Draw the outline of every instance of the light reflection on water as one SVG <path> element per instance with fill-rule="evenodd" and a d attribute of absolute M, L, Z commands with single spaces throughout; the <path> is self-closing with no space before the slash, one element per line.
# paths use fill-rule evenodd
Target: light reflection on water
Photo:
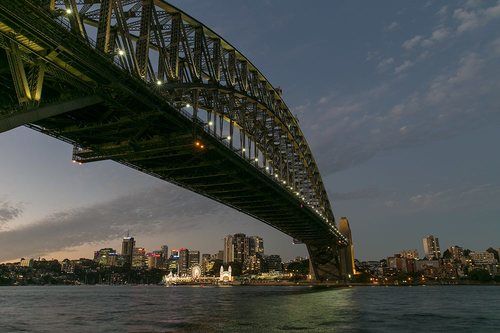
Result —
<path fill-rule="evenodd" d="M 493 286 L 475 287 L 469 286 L 421 287 L 364 287 L 333 289 L 322 289 L 303 287 L 230 287 L 226 288 L 208 287 L 203 288 L 187 287 L 129 286 L 49 286 L 45 287 L 0 287 L 0 332 L 224 332 L 398 332 L 402 331 L 419 332 L 499 332 L 500 324 L 500 288 Z"/>

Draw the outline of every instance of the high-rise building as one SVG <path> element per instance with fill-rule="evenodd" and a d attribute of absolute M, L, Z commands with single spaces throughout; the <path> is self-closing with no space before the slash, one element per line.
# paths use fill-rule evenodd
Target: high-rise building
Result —
<path fill-rule="evenodd" d="M 129 267 L 131 267 L 132 263 L 133 252 L 135 245 L 135 241 L 133 237 L 128 236 L 123 238 L 122 245 L 122 249 L 121 253 L 124 259 L 124 266 Z"/>
<path fill-rule="evenodd" d="M 224 254 L 223 261 L 225 265 L 234 261 L 234 249 L 233 236 L 231 235 L 227 235 L 224 239 Z"/>
<path fill-rule="evenodd" d="M 185 248 L 181 248 L 180 250 L 179 248 L 178 268 L 179 275 L 184 275 L 188 273 L 189 267 L 189 250 Z"/>
<path fill-rule="evenodd" d="M 345 276 L 354 275 L 355 271 L 354 258 L 354 248 L 350 226 L 347 217 L 341 217 L 338 227 L 339 232 L 345 237 L 347 238 L 348 242 L 348 246 L 344 247 L 339 250 L 340 260 L 340 266 L 341 274 Z"/>
<path fill-rule="evenodd" d="M 169 257 L 169 249 L 168 245 L 163 245 L 161 248 L 162 256 L 164 260 L 167 260 Z"/>
<path fill-rule="evenodd" d="M 146 252 L 145 248 L 141 247 L 138 247 L 133 249 L 132 262 L 132 267 L 135 268 L 143 268 L 147 266 L 147 261 Z"/>
<path fill-rule="evenodd" d="M 171 252 L 171 259 L 176 260 L 178 260 L 180 255 L 180 250 L 177 249 L 173 249 Z"/>
<path fill-rule="evenodd" d="M 223 250 L 219 250 L 216 254 L 214 258 L 216 260 L 224 260 L 224 252 Z"/>
<path fill-rule="evenodd" d="M 233 238 L 234 252 L 234 262 L 237 262 L 243 265 L 244 261 L 248 255 L 249 253 L 249 240 L 244 233 L 238 233 L 234 234 Z"/>
<path fill-rule="evenodd" d="M 155 252 L 147 253 L 146 258 L 147 256 L 147 263 L 148 269 L 152 269 L 159 268 L 162 264 L 162 251 L 153 251 Z"/>
<path fill-rule="evenodd" d="M 196 250 L 190 250 L 189 253 L 189 268 L 193 267 L 195 265 L 200 265 L 200 251 Z"/>
<path fill-rule="evenodd" d="M 249 239 L 249 251 L 248 255 L 250 256 L 255 255 L 262 256 L 264 253 L 264 249 L 263 238 L 259 236 L 250 236 Z"/>
<path fill-rule="evenodd" d="M 434 235 L 429 235 L 423 238 L 423 247 L 425 256 L 429 259 L 438 259 L 441 257 L 441 253 L 439 244 L 439 240 L 438 238 L 433 236 Z"/>

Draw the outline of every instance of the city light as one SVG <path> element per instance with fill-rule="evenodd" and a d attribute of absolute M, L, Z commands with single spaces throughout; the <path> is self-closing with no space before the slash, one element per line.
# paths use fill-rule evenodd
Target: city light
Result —
<path fill-rule="evenodd" d="M 208 126 L 213 126 L 213 122 L 211 121 L 209 121 L 208 124 Z"/>
<path fill-rule="evenodd" d="M 231 136 L 227 136 L 226 138 L 227 140 L 231 140 Z"/>
<path fill-rule="evenodd" d="M 125 51 L 121 49 L 118 49 L 118 55 L 120 56 L 124 56 L 125 55 Z"/>
<path fill-rule="evenodd" d="M 160 80 L 158 80 L 157 82 L 157 86 L 158 84 L 159 86 L 163 84 L 164 83 Z"/>
<path fill-rule="evenodd" d="M 73 14 L 72 13 L 72 9 L 71 8 L 67 8 L 65 11 L 67 15 Z"/>
<path fill-rule="evenodd" d="M 191 106 L 189 103 L 185 105 L 186 108 L 190 108 Z"/>

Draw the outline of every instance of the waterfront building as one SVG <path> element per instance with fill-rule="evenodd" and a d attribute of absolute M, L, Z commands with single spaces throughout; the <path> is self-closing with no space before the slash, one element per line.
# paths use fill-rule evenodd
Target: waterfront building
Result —
<path fill-rule="evenodd" d="M 155 252 L 147 253 L 147 263 L 148 269 L 156 269 L 161 267 L 163 262 L 162 259 L 162 252 L 160 251 L 153 251 Z"/>
<path fill-rule="evenodd" d="M 169 249 L 168 245 L 162 245 L 161 248 L 162 256 L 165 262 L 169 257 Z"/>
<path fill-rule="evenodd" d="M 200 265 L 200 251 L 196 250 L 190 250 L 189 253 L 189 267 L 191 267 L 195 265 Z"/>
<path fill-rule="evenodd" d="M 229 266 L 227 271 L 225 271 L 223 265 L 220 268 L 219 281 L 224 282 L 229 282 L 233 281 L 232 272 L 231 266 Z"/>
<path fill-rule="evenodd" d="M 189 267 L 189 250 L 185 248 L 181 248 L 180 250 L 179 248 L 178 267 L 178 272 L 179 276 L 185 275 L 188 273 Z"/>
<path fill-rule="evenodd" d="M 249 248 L 248 255 L 251 256 L 257 255 L 261 257 L 264 253 L 264 249 L 263 238 L 259 236 L 250 236 L 249 239 Z"/>
<path fill-rule="evenodd" d="M 132 267 L 138 269 L 144 268 L 147 267 L 147 261 L 146 252 L 145 248 L 141 247 L 138 247 L 133 249 L 132 262 Z"/>
<path fill-rule="evenodd" d="M 226 264 L 230 263 L 234 261 L 234 251 L 233 236 L 231 235 L 227 235 L 224 239 L 224 252 L 223 263 Z"/>
<path fill-rule="evenodd" d="M 244 262 L 243 268 L 243 272 L 249 274 L 247 273 L 257 274 L 261 272 L 261 256 L 256 254 L 254 254 L 247 257 Z"/>
<path fill-rule="evenodd" d="M 439 243 L 439 239 L 436 237 L 432 235 L 427 235 L 429 236 L 424 237 L 422 241 L 423 243 L 423 247 L 425 256 L 429 259 L 438 259 L 441 257 L 441 253 Z"/>
<path fill-rule="evenodd" d="M 176 260 L 178 260 L 180 255 L 180 250 L 177 249 L 173 249 L 171 252 L 171 259 Z"/>
<path fill-rule="evenodd" d="M 347 238 L 348 242 L 348 246 L 344 247 L 339 250 L 340 260 L 340 266 L 341 274 L 345 276 L 351 276 L 355 274 L 354 255 L 354 248 L 350 226 L 347 217 L 341 217 L 338 227 L 339 232 L 345 237 Z"/>
<path fill-rule="evenodd" d="M 123 256 L 124 260 L 124 266 L 129 267 L 131 267 L 132 264 L 133 252 L 135 245 L 135 239 L 132 237 L 128 236 L 123 238 L 121 255 Z"/>
<path fill-rule="evenodd" d="M 94 261 L 98 263 L 99 265 L 104 266 L 117 266 L 118 262 L 118 256 L 115 249 L 110 248 L 104 248 L 94 252 Z"/>
<path fill-rule="evenodd" d="M 273 271 L 277 272 L 281 272 L 282 270 L 282 260 L 280 256 L 278 255 L 270 255 L 265 257 L 266 267 L 268 272 L 273 272 Z"/>
<path fill-rule="evenodd" d="M 249 253 L 249 240 L 244 233 L 238 233 L 234 234 L 233 238 L 234 252 L 234 259 L 233 261 L 243 265 L 244 261 L 248 255 Z"/>

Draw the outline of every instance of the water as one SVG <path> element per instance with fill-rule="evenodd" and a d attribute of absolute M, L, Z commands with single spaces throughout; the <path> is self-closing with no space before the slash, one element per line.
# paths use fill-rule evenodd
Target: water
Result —
<path fill-rule="evenodd" d="M 495 286 L 362 287 L 336 289 L 317 289 L 305 287 L 204 287 L 114 286 L 49 286 L 45 287 L 0 287 L 0 332 L 186 332 L 424 332 L 500 332 L 500 288 Z"/>

